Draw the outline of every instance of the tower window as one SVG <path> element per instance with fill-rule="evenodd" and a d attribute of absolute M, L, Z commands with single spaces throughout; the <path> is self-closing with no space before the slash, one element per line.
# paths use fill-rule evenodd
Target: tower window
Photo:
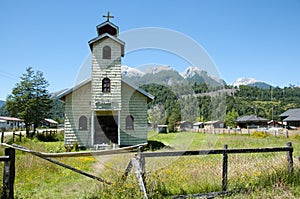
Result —
<path fill-rule="evenodd" d="M 111 48 L 108 46 L 104 46 L 103 49 L 103 59 L 111 59 Z"/>
<path fill-rule="evenodd" d="M 132 115 L 128 115 L 126 118 L 126 129 L 129 130 L 134 130 L 134 119 Z"/>
<path fill-rule="evenodd" d="M 85 116 L 81 116 L 79 119 L 79 130 L 87 130 L 87 117 Z"/>
<path fill-rule="evenodd" d="M 102 92 L 110 92 L 110 88 L 111 84 L 110 83 L 110 79 L 108 78 L 104 78 L 102 81 Z"/>

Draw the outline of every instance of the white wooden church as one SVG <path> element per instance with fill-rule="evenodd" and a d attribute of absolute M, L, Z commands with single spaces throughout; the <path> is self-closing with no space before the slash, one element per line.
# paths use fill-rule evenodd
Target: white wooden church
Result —
<path fill-rule="evenodd" d="M 106 21 L 96 26 L 98 36 L 88 42 L 92 53 L 92 74 L 90 78 L 60 94 L 59 98 L 65 102 L 65 145 L 73 145 L 76 141 L 80 146 L 91 147 L 103 144 L 116 144 L 121 147 L 145 143 L 147 142 L 147 130 L 148 126 L 147 117 L 147 105 L 154 97 L 143 90 L 122 80 L 121 73 L 121 59 L 124 55 L 124 42 L 118 38 L 119 32 L 119 28 L 109 20 L 113 17 L 108 14 Z"/>

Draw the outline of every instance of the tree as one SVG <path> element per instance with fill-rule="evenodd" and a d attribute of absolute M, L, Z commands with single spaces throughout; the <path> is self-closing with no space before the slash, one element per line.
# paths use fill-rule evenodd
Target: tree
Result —
<path fill-rule="evenodd" d="M 38 71 L 35 73 L 31 67 L 28 67 L 25 74 L 22 75 L 21 80 L 12 90 L 12 94 L 7 97 L 6 104 L 6 108 L 9 113 L 12 116 L 21 118 L 24 121 L 26 130 L 26 135 L 29 136 L 30 127 L 33 125 L 34 127 L 34 134 L 39 123 L 42 119 L 46 118 L 51 107 L 52 100 L 50 98 L 47 88 L 49 85 L 44 77 L 42 72 Z"/>
<path fill-rule="evenodd" d="M 225 121 L 227 126 L 236 127 L 237 123 L 236 124 L 236 120 L 238 117 L 239 116 L 237 111 L 234 110 L 236 109 L 232 109 L 232 110 L 228 112 L 225 118 Z"/>

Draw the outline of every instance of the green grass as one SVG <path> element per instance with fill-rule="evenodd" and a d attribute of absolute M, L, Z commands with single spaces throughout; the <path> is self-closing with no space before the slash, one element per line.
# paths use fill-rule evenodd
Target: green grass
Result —
<path fill-rule="evenodd" d="M 204 149 L 223 148 L 224 144 L 228 144 L 229 148 L 283 147 L 289 141 L 293 143 L 295 173 L 291 177 L 287 171 L 286 155 L 284 152 L 280 153 L 250 154 L 229 154 L 228 190 L 236 192 L 227 198 L 274 198 L 282 196 L 281 198 L 300 198 L 299 160 L 295 157 L 300 156 L 299 149 L 300 139 L 298 135 L 290 136 L 287 140 L 284 136 L 276 137 L 270 135 L 264 136 L 259 133 L 253 134 L 250 138 L 246 135 L 218 135 L 187 132 L 181 133 L 159 134 L 155 132 L 149 132 L 149 140 L 152 145 L 149 149 L 163 151 L 167 150 Z M 20 198 L 136 198 L 142 198 L 133 170 L 125 181 L 122 180 L 122 176 L 128 163 L 135 154 L 77 158 L 62 158 L 57 160 L 82 170 L 87 171 L 112 182 L 112 185 L 106 185 L 46 161 L 27 153 L 17 152 L 16 163 L 15 197 Z M 164 198 L 174 195 L 204 193 L 221 190 L 222 155 L 206 155 L 206 156 L 155 158 L 146 158 L 146 167 L 147 173 L 146 184 L 149 198 Z M 35 139 L 31 141 L 27 139 L 18 144 L 38 151 L 53 152 L 59 152 L 66 151 L 62 142 L 41 142 Z M 1 173 L 4 168 L 0 167 Z"/>

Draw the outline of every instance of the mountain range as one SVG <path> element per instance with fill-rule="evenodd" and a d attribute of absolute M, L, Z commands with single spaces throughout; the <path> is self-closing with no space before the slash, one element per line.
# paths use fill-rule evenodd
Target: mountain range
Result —
<path fill-rule="evenodd" d="M 132 68 L 128 66 L 122 66 L 122 78 L 127 81 L 136 85 L 142 85 L 151 83 L 155 83 L 167 85 L 173 85 L 185 83 L 205 83 L 210 86 L 220 86 L 225 84 L 224 80 L 216 78 L 211 76 L 205 71 L 195 66 L 191 66 L 189 67 L 181 73 L 180 73 L 171 67 L 166 65 L 160 66 L 149 66 L 144 69 Z"/>
<path fill-rule="evenodd" d="M 5 101 L 1 100 L 0 101 L 0 109 L 5 103 Z"/>

